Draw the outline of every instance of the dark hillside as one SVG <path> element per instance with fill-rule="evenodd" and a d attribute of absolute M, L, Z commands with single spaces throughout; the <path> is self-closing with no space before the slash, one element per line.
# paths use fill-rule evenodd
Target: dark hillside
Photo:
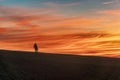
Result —
<path fill-rule="evenodd" d="M 79 56 L 67 55 L 51 54 L 43 53 L 37 54 L 30 52 L 23 52 L 11 51 L 7 51 L 1 50 L 0 53 L 0 80 L 120 80 L 120 59 L 118 58 L 111 58 L 101 57 Z"/>

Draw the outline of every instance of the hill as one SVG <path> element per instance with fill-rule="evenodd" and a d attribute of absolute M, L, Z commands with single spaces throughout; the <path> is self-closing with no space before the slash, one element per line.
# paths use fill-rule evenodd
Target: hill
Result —
<path fill-rule="evenodd" d="M 50 54 L 44 53 L 36 54 L 32 52 L 26 52 L 10 51 L 0 50 L 0 80 L 120 80 L 120 59 L 118 58 L 112 58 L 100 57 L 80 56 L 68 55 Z"/>

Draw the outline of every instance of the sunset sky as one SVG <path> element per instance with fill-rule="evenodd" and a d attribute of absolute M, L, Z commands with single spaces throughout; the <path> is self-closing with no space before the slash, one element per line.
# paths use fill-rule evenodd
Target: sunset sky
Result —
<path fill-rule="evenodd" d="M 0 0 L 0 49 L 10 50 L 27 51 L 34 51 L 33 46 L 35 42 L 38 44 L 39 48 L 39 52 L 55 53 L 64 54 L 85 55 L 103 56 L 112 57 L 119 57 L 120 59 L 120 0 Z"/>

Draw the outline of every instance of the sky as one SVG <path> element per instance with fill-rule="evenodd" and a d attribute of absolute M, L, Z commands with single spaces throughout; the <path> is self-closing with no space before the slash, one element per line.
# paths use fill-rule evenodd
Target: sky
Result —
<path fill-rule="evenodd" d="M 34 43 L 37 43 L 39 47 L 39 52 L 54 53 L 62 54 L 83 55 L 101 56 L 112 57 L 119 57 L 120 59 L 120 0 L 0 0 L 0 49 L 10 50 L 27 51 L 34 51 L 33 46 Z"/>

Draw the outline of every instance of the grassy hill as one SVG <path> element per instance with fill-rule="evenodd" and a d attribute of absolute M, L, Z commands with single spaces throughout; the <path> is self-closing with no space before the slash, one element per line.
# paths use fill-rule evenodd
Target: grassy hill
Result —
<path fill-rule="evenodd" d="M 46 53 L 46 54 L 43 53 L 37 54 L 30 52 L 25 52 L 9 51 L 1 50 L 0 53 L 0 80 L 120 80 L 120 59 L 118 58 L 111 58 L 101 57 L 79 56 L 67 55 L 49 54 Z"/>

